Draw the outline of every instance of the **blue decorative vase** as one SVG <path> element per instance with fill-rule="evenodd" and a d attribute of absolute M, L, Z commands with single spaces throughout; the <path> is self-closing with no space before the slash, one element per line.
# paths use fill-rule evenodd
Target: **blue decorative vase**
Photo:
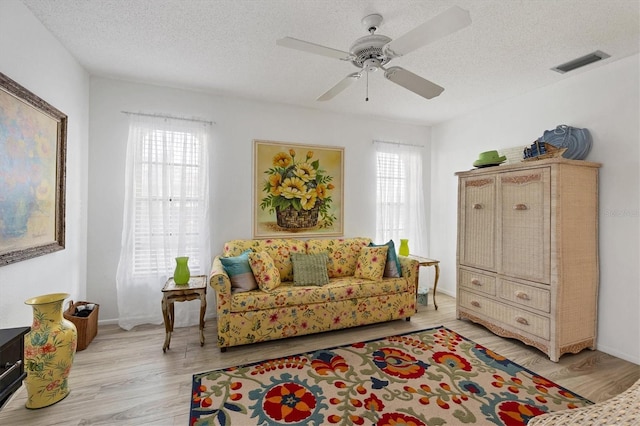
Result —
<path fill-rule="evenodd" d="M 176 267 L 174 273 L 174 281 L 176 285 L 184 285 L 188 284 L 190 277 L 190 271 L 188 265 L 188 257 L 175 257 L 176 263 Z"/>

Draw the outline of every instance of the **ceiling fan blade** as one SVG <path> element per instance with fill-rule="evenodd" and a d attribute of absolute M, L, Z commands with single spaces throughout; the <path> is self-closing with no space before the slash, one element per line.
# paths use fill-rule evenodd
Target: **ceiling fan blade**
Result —
<path fill-rule="evenodd" d="M 285 37 L 276 41 L 276 44 L 280 46 L 298 50 L 305 52 L 329 57 L 344 60 L 350 60 L 352 56 L 350 53 L 327 47 L 313 43 L 289 37 Z"/>
<path fill-rule="evenodd" d="M 385 70 L 385 78 L 419 95 L 427 99 L 431 99 L 440 95 L 444 90 L 444 88 L 417 75 L 400 67 L 394 66 Z"/>
<path fill-rule="evenodd" d="M 383 49 L 388 56 L 395 57 L 404 55 L 419 48 L 451 34 L 471 24 L 471 18 L 469 12 L 457 6 L 454 6 L 394 40 L 386 44 Z"/>
<path fill-rule="evenodd" d="M 334 86 L 322 95 L 315 100 L 319 101 L 326 101 L 331 99 L 344 90 L 361 77 L 361 73 L 352 73 L 347 76 Z"/>

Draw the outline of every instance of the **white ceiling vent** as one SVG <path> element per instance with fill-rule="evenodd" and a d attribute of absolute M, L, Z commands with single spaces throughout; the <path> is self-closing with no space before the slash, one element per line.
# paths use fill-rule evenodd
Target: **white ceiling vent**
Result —
<path fill-rule="evenodd" d="M 550 69 L 560 73 L 565 73 L 598 61 L 602 59 L 609 58 L 609 55 L 601 51 L 597 51 L 578 58 L 557 66 Z"/>

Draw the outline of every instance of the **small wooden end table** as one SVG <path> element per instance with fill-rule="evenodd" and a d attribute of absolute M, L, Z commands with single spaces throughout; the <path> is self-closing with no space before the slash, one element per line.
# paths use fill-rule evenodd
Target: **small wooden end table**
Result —
<path fill-rule="evenodd" d="M 440 272 L 439 267 L 439 260 L 432 259 L 414 255 L 410 254 L 408 257 L 417 261 L 418 261 L 420 266 L 428 267 L 433 266 L 435 269 L 435 274 L 433 290 L 433 301 L 435 309 L 437 310 L 438 306 L 436 302 L 436 291 Z"/>
<path fill-rule="evenodd" d="M 198 276 L 191 276 L 188 283 L 183 285 L 177 285 L 174 281 L 173 277 L 168 279 L 162 290 L 163 294 L 162 309 L 166 334 L 163 348 L 163 352 L 170 348 L 170 341 L 174 326 L 175 315 L 174 310 L 174 302 L 180 302 L 200 299 L 201 302 L 199 327 L 200 331 L 200 345 L 204 345 L 204 321 L 207 302 L 206 301 L 206 275 L 200 275 Z"/>

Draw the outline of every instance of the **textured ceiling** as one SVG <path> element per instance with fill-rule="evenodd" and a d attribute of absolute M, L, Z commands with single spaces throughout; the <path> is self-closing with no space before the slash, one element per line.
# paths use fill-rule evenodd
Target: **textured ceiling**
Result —
<path fill-rule="evenodd" d="M 640 0 L 392 0 L 22 0 L 29 9 L 92 75 L 201 91 L 214 94 L 270 101 L 338 112 L 360 114 L 384 119 L 430 125 L 558 81 L 637 53 L 640 42 Z M 343 78 L 357 69 L 350 63 L 276 46 L 276 39 L 288 36 L 347 51 L 354 40 L 367 34 L 360 21 L 364 16 L 373 13 L 383 14 L 384 21 L 378 32 L 394 39 L 456 4 L 471 13 L 472 24 L 463 30 L 392 61 L 390 65 L 401 66 L 444 87 L 445 91 L 437 98 L 427 100 L 384 79 L 381 71 L 369 76 L 369 101 L 365 102 L 366 78 L 362 78 L 331 101 L 318 103 L 315 99 Z M 610 58 L 566 74 L 553 73 L 550 68 L 596 50 L 611 54 Z"/>

